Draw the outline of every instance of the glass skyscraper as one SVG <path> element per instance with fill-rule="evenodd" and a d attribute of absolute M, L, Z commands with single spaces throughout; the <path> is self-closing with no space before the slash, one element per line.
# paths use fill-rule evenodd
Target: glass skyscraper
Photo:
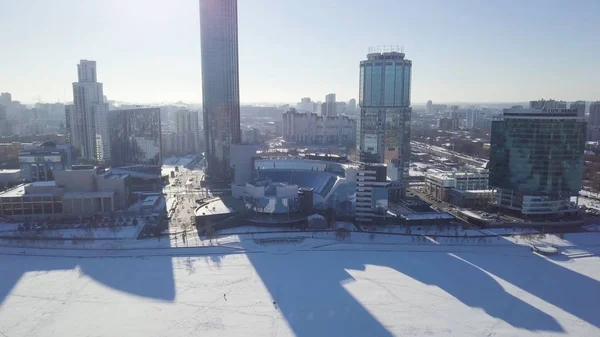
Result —
<path fill-rule="evenodd" d="M 405 194 L 405 181 L 408 176 L 410 152 L 410 132 L 411 106 L 410 98 L 412 61 L 405 59 L 405 54 L 397 51 L 386 51 L 369 53 L 366 60 L 360 62 L 359 100 L 360 112 L 357 125 L 357 151 L 360 161 L 370 163 L 388 163 L 388 175 L 393 181 L 391 186 L 394 191 L 393 198 L 402 198 Z"/>
<path fill-rule="evenodd" d="M 135 165 L 162 165 L 161 150 L 161 133 L 160 108 L 136 108 L 130 109 L 109 111 L 108 118 L 111 152 L 111 162 L 114 167 L 119 167 Z"/>
<path fill-rule="evenodd" d="M 528 215 L 559 214 L 574 211 L 570 204 L 570 196 L 577 196 L 582 186 L 586 126 L 585 117 L 573 109 L 557 108 L 516 108 L 505 109 L 501 120 L 492 121 L 490 156 L 490 169 L 489 186 L 498 189 L 496 202 L 498 206 L 516 211 Z"/>
<path fill-rule="evenodd" d="M 237 0 L 200 0 L 201 53 L 202 59 L 202 73 L 203 117 L 205 144 L 205 155 L 207 163 L 207 174 L 209 180 L 224 182 L 231 180 L 231 172 L 229 163 L 230 149 L 230 144 L 237 144 L 241 143 L 240 124 L 238 54 Z"/>

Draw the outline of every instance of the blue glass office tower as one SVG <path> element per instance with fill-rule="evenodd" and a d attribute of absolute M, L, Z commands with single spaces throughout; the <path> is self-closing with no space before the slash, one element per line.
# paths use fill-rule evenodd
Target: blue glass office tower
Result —
<path fill-rule="evenodd" d="M 201 53 L 202 61 L 202 77 L 203 117 L 205 144 L 205 156 L 207 163 L 207 174 L 210 181 L 227 182 L 231 180 L 231 173 L 229 160 L 231 144 L 239 144 L 241 140 L 240 126 L 238 50 L 237 0 L 200 0 Z"/>
<path fill-rule="evenodd" d="M 582 186 L 586 128 L 585 117 L 575 109 L 555 108 L 516 108 L 505 109 L 502 118 L 492 122 L 489 186 L 497 189 L 496 205 L 500 207 L 519 212 L 526 215 L 541 215 L 575 213 L 577 209 L 570 205 L 570 196 L 577 196 Z"/>
<path fill-rule="evenodd" d="M 392 180 L 393 199 L 405 197 L 405 181 L 408 176 L 410 152 L 411 86 L 411 77 L 412 61 L 405 59 L 405 53 L 394 51 L 385 51 L 369 53 L 366 60 L 360 62 L 359 100 L 360 112 L 357 125 L 357 151 L 360 161 L 368 163 L 388 163 L 388 175 Z"/>

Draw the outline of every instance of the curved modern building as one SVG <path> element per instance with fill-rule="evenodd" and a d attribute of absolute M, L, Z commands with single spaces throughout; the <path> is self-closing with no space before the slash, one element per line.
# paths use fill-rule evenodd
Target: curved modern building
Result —
<path fill-rule="evenodd" d="M 229 163 L 231 144 L 239 144 L 241 139 L 240 128 L 238 53 L 237 0 L 200 0 L 201 53 L 202 63 L 203 118 L 205 143 L 205 155 L 207 162 L 207 173 L 209 180 L 223 182 L 231 181 L 231 172 Z"/>
<path fill-rule="evenodd" d="M 394 191 L 395 198 L 404 198 L 404 180 L 408 175 L 410 152 L 410 133 L 411 105 L 410 97 L 411 89 L 411 77 L 412 61 L 405 59 L 405 53 L 394 51 L 368 53 L 366 60 L 360 62 L 360 79 L 359 96 L 360 114 L 357 125 L 357 151 L 361 162 L 372 163 L 388 163 L 388 175 L 393 182 L 391 187 Z"/>

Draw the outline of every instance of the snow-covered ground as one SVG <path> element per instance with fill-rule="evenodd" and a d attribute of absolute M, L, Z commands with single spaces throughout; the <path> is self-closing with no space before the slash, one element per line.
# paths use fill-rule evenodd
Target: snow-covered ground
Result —
<path fill-rule="evenodd" d="M 567 234 L 564 239 L 554 236 L 494 238 L 483 244 L 458 238 L 445 241 L 415 240 L 407 236 L 361 233 L 353 233 L 345 240 L 336 239 L 335 233 L 258 233 L 226 236 L 211 240 L 191 240 L 188 248 L 180 241 L 158 240 L 136 241 L 119 249 L 52 249 L 0 247 L 0 336 L 359 336 L 586 336 L 600 336 L 600 233 Z M 546 242 L 560 247 L 562 252 L 576 249 L 588 253 L 545 257 L 530 253 L 527 243 Z M 285 238 L 294 240 L 272 240 L 268 238 Z"/>
<path fill-rule="evenodd" d="M 138 224 L 134 226 L 131 221 L 129 226 L 102 227 L 86 228 L 52 229 L 36 230 L 30 230 L 25 232 L 21 232 L 17 230 L 19 224 L 15 223 L 10 226 L 4 226 L 0 231 L 0 235 L 4 237 L 10 237 L 38 239 L 113 239 L 135 239 L 139 233 L 146 221 L 143 217 L 137 218 Z M 2 244 L 2 240 L 0 240 L 0 245 Z"/>

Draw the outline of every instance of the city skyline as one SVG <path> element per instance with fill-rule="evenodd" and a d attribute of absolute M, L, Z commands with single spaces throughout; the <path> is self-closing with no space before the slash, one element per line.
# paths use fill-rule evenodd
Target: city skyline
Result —
<path fill-rule="evenodd" d="M 373 45 L 399 44 L 419 68 L 413 79 L 413 101 L 417 104 L 432 100 L 436 102 L 516 102 L 545 97 L 568 100 L 597 100 L 593 82 L 600 74 L 598 63 L 600 48 L 589 45 L 600 25 L 593 17 L 600 9 L 596 1 L 582 1 L 573 6 L 555 1 L 531 1 L 522 4 L 500 3 L 495 4 L 459 2 L 449 4 L 439 1 L 400 4 L 392 1 L 381 1 L 380 6 L 361 4 L 336 5 L 334 1 L 296 3 L 276 3 L 263 0 L 240 2 L 238 11 L 240 38 L 240 98 L 242 102 L 295 102 L 301 97 L 321 97 L 330 92 L 336 92 L 339 102 L 358 97 L 358 75 L 355 65 Z M 70 66 L 79 59 L 92 59 L 103 65 L 102 82 L 106 85 L 108 98 L 120 101 L 151 103 L 184 101 L 198 103 L 202 101 L 198 20 L 198 1 L 192 0 L 169 3 L 158 1 L 92 1 L 82 4 L 76 1 L 64 0 L 50 3 L 36 2 L 37 11 L 30 11 L 31 3 L 0 2 L 0 29 L 13 32 L 4 42 L 11 51 L 0 56 L 0 64 L 5 65 L 0 90 L 13 93 L 14 99 L 29 103 L 40 101 L 69 101 Z M 412 13 L 400 21 L 391 19 L 400 11 Z M 264 21 L 264 11 L 267 6 L 272 19 Z M 335 10 L 337 14 L 333 20 L 326 10 Z M 144 16 L 139 15 L 139 7 L 144 7 Z M 86 29 L 72 29 L 85 23 Z M 543 6 L 545 15 L 537 14 Z"/>

